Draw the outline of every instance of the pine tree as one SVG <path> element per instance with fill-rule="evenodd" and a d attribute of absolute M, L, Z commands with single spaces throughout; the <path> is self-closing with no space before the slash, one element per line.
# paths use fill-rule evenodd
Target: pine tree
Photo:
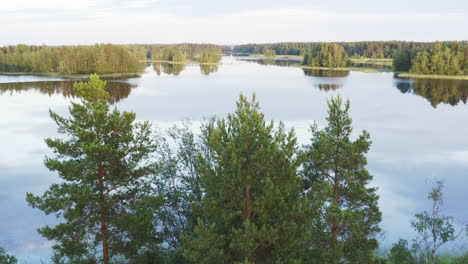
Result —
<path fill-rule="evenodd" d="M 352 121 L 348 114 L 350 105 L 348 100 L 343 107 L 341 97 L 329 99 L 328 126 L 321 131 L 314 125 L 312 129 L 312 144 L 306 147 L 304 167 L 306 193 L 314 197 L 315 202 L 320 201 L 324 204 L 320 207 L 321 217 L 316 220 L 314 231 L 314 247 L 323 252 L 324 263 L 336 264 L 345 261 L 357 263 L 369 263 L 372 253 L 378 246 L 375 236 L 380 230 L 378 225 L 381 220 L 381 214 L 377 206 L 378 197 L 375 193 L 377 189 L 366 186 L 373 179 L 365 167 L 367 163 L 365 155 L 370 146 L 369 134 L 365 131 L 354 141 L 350 139 L 352 131 Z"/>
<path fill-rule="evenodd" d="M 51 111 L 51 117 L 57 124 L 59 133 L 64 134 L 67 138 L 46 139 L 47 144 L 53 151 L 56 157 L 46 157 L 45 164 L 48 169 L 58 173 L 62 181 L 51 186 L 41 197 L 28 193 L 27 200 L 31 207 L 38 208 L 48 214 L 54 214 L 65 221 L 53 227 L 47 226 L 38 229 L 39 233 L 48 239 L 54 241 L 55 259 L 56 263 L 91 263 L 100 262 L 108 264 L 112 258 L 118 256 L 127 258 L 132 263 L 142 263 L 144 258 L 153 253 L 154 247 L 158 245 L 159 238 L 154 225 L 154 214 L 162 200 L 152 194 L 148 178 L 154 171 L 153 166 L 145 161 L 155 149 L 149 123 L 135 123 L 135 113 L 111 110 L 108 102 L 109 94 L 104 90 L 105 82 L 100 80 L 97 75 L 91 75 L 91 81 L 75 84 L 76 94 L 82 98 L 80 103 L 72 102 L 69 118 L 62 117 Z"/>
<path fill-rule="evenodd" d="M 259 109 L 259 105 L 254 98 L 250 102 L 242 95 L 237 104 L 236 113 L 228 115 L 227 119 L 221 119 L 208 125 L 205 129 L 207 154 L 201 156 L 199 170 L 201 183 L 204 193 L 201 205 L 201 216 L 196 227 L 194 236 L 186 238 L 184 253 L 186 257 L 196 263 L 297 263 L 300 259 L 309 234 L 307 230 L 310 223 L 311 213 L 307 207 L 308 201 L 301 198 L 301 180 L 297 173 L 299 163 L 295 154 L 297 150 L 296 141 L 293 131 L 286 132 L 281 124 L 276 130 L 273 122 L 267 123 Z"/>

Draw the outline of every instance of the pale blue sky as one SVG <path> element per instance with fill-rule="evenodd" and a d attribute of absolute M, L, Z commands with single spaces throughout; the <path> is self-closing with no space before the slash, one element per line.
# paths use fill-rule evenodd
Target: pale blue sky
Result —
<path fill-rule="evenodd" d="M 308 0 L 238 0 L 232 1 L 210 0 L 27 0 L 6 1 L 0 5 L 0 45 L 23 43 L 30 44 L 88 44 L 105 42 L 118 43 L 151 43 L 208 42 L 222 44 L 232 44 L 256 42 L 305 41 L 403 40 L 430 41 L 439 40 L 468 40 L 468 0 L 395 0 L 391 1 L 371 0 L 347 1 L 330 0 L 326 1 Z"/>

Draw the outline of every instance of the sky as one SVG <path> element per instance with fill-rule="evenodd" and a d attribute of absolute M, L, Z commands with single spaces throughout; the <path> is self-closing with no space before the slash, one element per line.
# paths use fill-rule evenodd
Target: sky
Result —
<path fill-rule="evenodd" d="M 0 45 L 25 44 L 70 45 L 104 43 L 178 43 L 182 42 L 228 44 L 257 43 L 291 41 L 349 41 L 372 40 L 404 40 L 425 41 L 448 40 L 468 40 L 468 0 L 395 0 L 391 1 L 373 0 L 237 0 L 233 1 L 213 0 L 25 0 L 2 1 L 0 5 Z"/>

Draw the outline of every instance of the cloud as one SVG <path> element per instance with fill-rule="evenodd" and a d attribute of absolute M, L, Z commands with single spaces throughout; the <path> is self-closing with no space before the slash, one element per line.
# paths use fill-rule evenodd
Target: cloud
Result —
<path fill-rule="evenodd" d="M 455 29 L 468 26 L 463 6 L 456 10 L 447 8 L 438 10 L 424 9 L 408 6 L 404 9 L 371 9 L 367 6 L 343 8 L 336 2 L 327 3 L 296 0 L 288 6 L 282 1 L 269 2 L 261 0 L 250 4 L 246 1 L 234 2 L 230 5 L 211 0 L 198 1 L 176 0 L 121 0 L 117 1 L 105 0 L 98 1 L 88 0 L 65 1 L 57 0 L 35 1 L 19 0 L 18 4 L 11 1 L 0 7 L 0 23 L 10 25 L 0 28 L 0 45 L 21 43 L 32 44 L 90 44 L 99 42 L 132 43 L 209 42 L 223 44 L 232 44 L 252 42 L 308 41 L 403 40 L 421 40 L 425 41 L 467 39 L 467 33 Z"/>

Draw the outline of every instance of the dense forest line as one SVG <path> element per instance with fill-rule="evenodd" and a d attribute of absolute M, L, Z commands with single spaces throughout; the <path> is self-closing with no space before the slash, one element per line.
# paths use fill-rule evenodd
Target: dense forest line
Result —
<path fill-rule="evenodd" d="M 101 44 L 90 46 L 61 46 L 57 47 L 49 46 L 29 46 L 21 44 L 20 45 L 3 47 L 0 48 L 0 72 L 55 73 L 70 75 L 88 74 L 93 73 L 103 74 L 126 73 L 138 74 L 143 70 L 145 66 L 142 61 L 152 60 L 176 62 L 184 63 L 190 61 L 196 61 L 202 64 L 217 63 L 221 60 L 222 49 L 221 46 L 209 44 L 190 44 L 159 45 L 123 45 Z"/>
<path fill-rule="evenodd" d="M 381 214 L 378 203 L 377 189 L 370 185 L 373 177 L 367 169 L 367 153 L 371 147 L 370 134 L 364 130 L 354 136 L 349 102 L 337 97 L 329 99 L 327 123 L 321 128 L 316 124 L 311 127 L 310 143 L 302 147 L 298 145 L 294 130 L 285 129 L 284 124 L 266 120 L 255 97 L 249 99 L 241 94 L 235 111 L 224 118 L 213 118 L 206 121 L 196 130 L 189 124 L 174 127 L 164 132 L 155 132 L 149 122 L 137 122 L 134 112 L 122 112 L 110 105 L 106 83 L 93 74 L 88 82 L 75 83 L 73 94 L 79 96 L 82 100 L 73 102 L 66 117 L 51 111 L 51 117 L 58 127 L 61 138 L 47 138 L 46 143 L 54 154 L 45 158 L 45 166 L 62 179 L 40 195 L 28 193 L 26 200 L 30 206 L 59 217 L 61 221 L 58 225 L 41 227 L 38 232 L 53 243 L 53 263 L 107 264 L 112 263 L 162 263 L 203 264 L 232 263 L 247 264 L 296 263 L 338 264 L 343 263 L 389 264 L 466 263 L 468 254 L 447 257 L 440 253 L 441 246 L 453 241 L 463 234 L 457 227 L 453 218 L 442 214 L 444 192 L 442 182 L 435 181 L 428 197 L 432 205 L 429 210 L 416 214 L 411 224 L 416 238 L 412 243 L 402 239 L 395 243 L 387 254 L 378 254 Z M 1 263 L 17 263 L 16 259 L 0 248 Z"/>
<path fill-rule="evenodd" d="M 146 48 L 147 52 L 147 58 L 158 61 L 185 62 L 189 60 L 192 61 L 196 61 L 200 63 L 217 63 L 221 60 L 221 56 L 223 52 L 223 48 L 221 46 L 212 44 L 201 44 L 184 43 L 180 44 L 164 44 L 142 45 L 134 45 L 134 46 Z"/>
<path fill-rule="evenodd" d="M 82 74 L 99 73 L 99 74 L 122 73 L 139 73 L 144 69 L 144 65 L 140 61 L 146 57 L 146 50 L 140 48 L 117 45 L 105 44 L 99 44 L 91 46 L 62 46 L 58 47 L 40 46 L 29 46 L 21 45 L 4 47 L 0 48 L 0 72 L 20 72 L 43 73 Z"/>
<path fill-rule="evenodd" d="M 399 51 L 404 50 L 420 51 L 429 49 L 434 44 L 429 42 L 417 42 L 395 41 L 362 41 L 360 42 L 332 42 L 328 43 L 324 42 L 287 42 L 277 43 L 255 44 L 238 45 L 233 47 L 233 53 L 258 54 L 264 54 L 266 50 L 274 50 L 275 54 L 280 55 L 302 55 L 307 52 L 318 53 L 318 52 L 323 44 L 337 44 L 343 47 L 348 55 L 351 57 L 382 58 L 393 58 Z M 467 45 L 467 41 L 462 41 L 460 42 L 441 42 L 445 45 L 450 45 L 456 43 Z"/>
<path fill-rule="evenodd" d="M 284 43 L 262 44 L 251 44 L 235 46 L 233 49 L 233 53 L 254 54 L 265 54 L 265 57 L 273 57 L 276 55 L 288 55 L 303 56 L 303 66 L 336 68 L 350 66 L 351 63 L 349 58 L 358 58 L 393 59 L 393 70 L 400 72 L 404 72 L 409 71 L 410 73 L 428 75 L 468 75 L 468 42 L 464 41 L 456 42 L 437 42 L 433 43 L 423 42 L 412 42 L 389 41 L 385 42 L 347 42 L 325 43 L 314 42 L 306 43 Z"/>

